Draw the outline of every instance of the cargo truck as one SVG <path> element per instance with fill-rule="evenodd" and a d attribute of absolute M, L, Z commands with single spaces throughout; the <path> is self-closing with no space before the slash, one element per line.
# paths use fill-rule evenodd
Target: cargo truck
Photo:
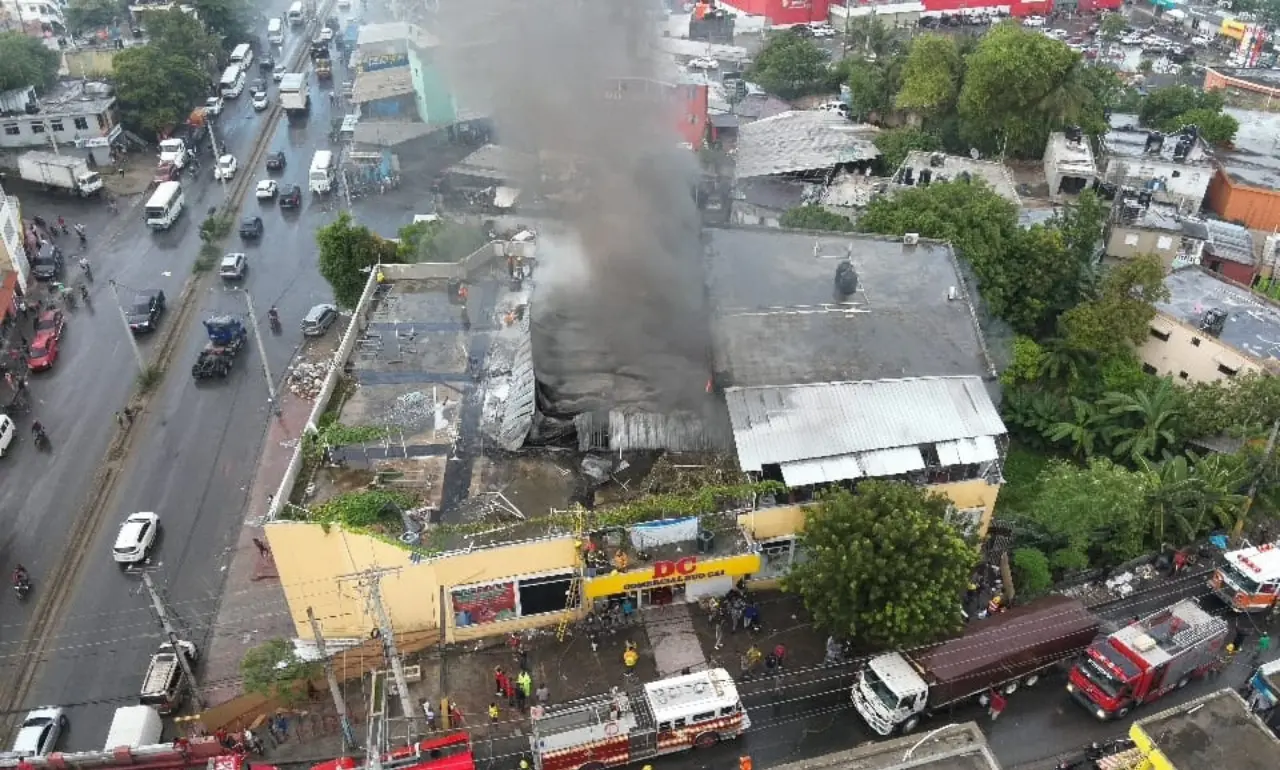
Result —
<path fill-rule="evenodd" d="M 144 705 L 137 705 L 117 708 L 108 732 L 104 750 L 109 751 L 124 747 L 132 749 L 160 744 L 163 727 L 160 714 L 155 708 Z"/>
<path fill-rule="evenodd" d="M 59 189 L 83 197 L 88 197 L 97 193 L 103 188 L 103 181 L 98 173 L 90 169 L 86 160 L 70 155 L 64 155 L 43 151 L 30 151 L 19 156 L 19 171 L 22 179 L 51 188 Z"/>
<path fill-rule="evenodd" d="M 1125 718 L 1136 706 L 1155 700 L 1176 689 L 1180 689 L 1218 664 L 1225 647 L 1230 630 L 1227 622 L 1206 612 L 1194 600 L 1186 599 L 1120 629 L 1092 644 L 1070 672 L 1067 689 L 1074 699 L 1101 720 Z"/>
<path fill-rule="evenodd" d="M 310 112 L 310 99 L 308 78 L 306 72 L 303 73 L 286 73 L 282 78 L 279 85 L 280 102 L 289 117 L 294 118 L 304 116 Z"/>
<path fill-rule="evenodd" d="M 1097 637 L 1100 623 L 1077 599 L 1052 595 L 986 619 L 969 623 L 963 636 L 922 649 L 881 654 L 868 660 L 858 672 L 852 691 L 852 703 L 871 729 L 885 737 L 896 730 L 904 734 L 914 731 L 925 717 L 968 701 L 984 703 L 993 689 L 1011 696 L 1020 686 L 1033 687 L 1046 673 L 1083 651 Z"/>

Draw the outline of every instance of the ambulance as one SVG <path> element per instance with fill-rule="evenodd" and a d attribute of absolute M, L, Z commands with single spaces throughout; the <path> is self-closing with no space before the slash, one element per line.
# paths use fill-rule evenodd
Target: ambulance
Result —
<path fill-rule="evenodd" d="M 1280 542 L 1242 548 L 1225 554 L 1223 564 L 1215 570 L 1209 581 L 1210 587 L 1216 595 L 1237 612 L 1252 613 L 1269 611 L 1275 606 L 1277 594 L 1280 589 Z"/>

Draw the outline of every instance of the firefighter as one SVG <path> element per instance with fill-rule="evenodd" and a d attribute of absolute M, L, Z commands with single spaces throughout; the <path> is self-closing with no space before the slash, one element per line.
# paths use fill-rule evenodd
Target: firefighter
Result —
<path fill-rule="evenodd" d="M 639 657 L 636 646 L 632 641 L 627 641 L 623 656 L 623 660 L 625 672 L 628 676 L 634 674 L 635 668 L 638 663 Z"/>

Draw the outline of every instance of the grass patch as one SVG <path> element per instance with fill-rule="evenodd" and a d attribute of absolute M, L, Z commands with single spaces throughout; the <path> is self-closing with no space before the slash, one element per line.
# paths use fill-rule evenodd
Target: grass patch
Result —
<path fill-rule="evenodd" d="M 137 384 L 140 391 L 145 394 L 150 392 L 159 384 L 163 377 L 164 371 L 161 367 L 153 364 L 148 366 L 137 376 Z"/>
<path fill-rule="evenodd" d="M 1010 443 L 1004 466 L 1005 483 L 1000 491 L 997 501 L 996 515 L 1028 510 L 1040 493 L 1039 476 L 1053 456 L 1035 451 L 1015 441 Z"/>
<path fill-rule="evenodd" d="M 198 274 L 208 272 L 212 270 L 219 264 L 221 255 L 221 250 L 216 244 L 208 243 L 203 243 L 199 251 L 198 255 L 193 265 L 193 272 Z"/>

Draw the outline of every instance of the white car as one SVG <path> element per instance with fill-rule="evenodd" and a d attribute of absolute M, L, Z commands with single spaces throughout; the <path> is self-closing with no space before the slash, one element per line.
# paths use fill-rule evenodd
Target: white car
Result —
<path fill-rule="evenodd" d="M 844 102 L 834 101 L 830 101 L 819 105 L 818 109 L 829 112 L 834 112 L 839 114 L 846 118 L 851 118 L 852 115 L 850 106 Z"/>
<path fill-rule="evenodd" d="M 332 29 L 327 26 L 320 29 L 319 36 L 320 40 L 324 42 L 330 42 L 333 38 L 334 34 Z"/>
<path fill-rule="evenodd" d="M 238 169 L 238 161 L 233 155 L 227 154 L 220 157 L 214 170 L 214 178 L 217 180 L 231 180 L 235 175 Z"/>
<path fill-rule="evenodd" d="M 50 706 L 34 709 L 27 714 L 15 739 L 11 752 L 21 757 L 39 757 L 52 753 L 63 731 L 68 727 L 69 721 L 62 708 Z"/>
<path fill-rule="evenodd" d="M 1057 29 L 1046 29 L 1043 34 L 1049 37 L 1060 40 L 1065 40 L 1068 36 L 1067 30 Z"/>
<path fill-rule="evenodd" d="M 13 420 L 7 415 L 0 414 L 0 456 L 3 456 L 11 444 L 16 434 L 16 427 Z"/>
<path fill-rule="evenodd" d="M 259 181 L 256 188 L 256 197 L 259 199 L 274 199 L 278 193 L 278 185 L 275 180 L 267 179 Z"/>
<path fill-rule="evenodd" d="M 719 68 L 719 61 L 710 57 L 695 57 L 688 62 L 688 67 L 693 69 L 712 70 Z"/>
<path fill-rule="evenodd" d="M 252 99 L 252 106 L 255 111 L 261 111 L 266 109 L 269 105 L 269 98 L 267 92 L 264 90 L 254 92 Z"/>
<path fill-rule="evenodd" d="M 206 114 L 214 116 L 220 115 L 224 108 L 224 101 L 222 97 L 218 96 L 206 98 L 205 108 Z"/>
<path fill-rule="evenodd" d="M 148 551 L 154 544 L 159 528 L 158 515 L 152 512 L 139 512 L 130 515 L 122 524 L 113 547 L 113 557 L 116 562 L 123 565 L 136 564 L 146 559 Z"/>
<path fill-rule="evenodd" d="M 1205 36 L 1201 35 L 1200 36 L 1196 36 L 1191 39 L 1191 44 L 1198 46 L 1208 46 L 1211 42 L 1209 38 Z"/>
<path fill-rule="evenodd" d="M 1044 18 L 1037 16 L 1032 16 L 1025 18 L 1022 22 L 1022 27 L 1039 28 L 1044 27 L 1045 23 Z"/>
<path fill-rule="evenodd" d="M 818 22 L 809 25 L 815 38 L 826 38 L 837 36 L 837 31 L 829 24 Z"/>
<path fill-rule="evenodd" d="M 287 73 L 287 67 L 283 64 L 277 64 L 273 70 L 272 77 L 275 82 L 280 82 L 285 74 Z"/>

